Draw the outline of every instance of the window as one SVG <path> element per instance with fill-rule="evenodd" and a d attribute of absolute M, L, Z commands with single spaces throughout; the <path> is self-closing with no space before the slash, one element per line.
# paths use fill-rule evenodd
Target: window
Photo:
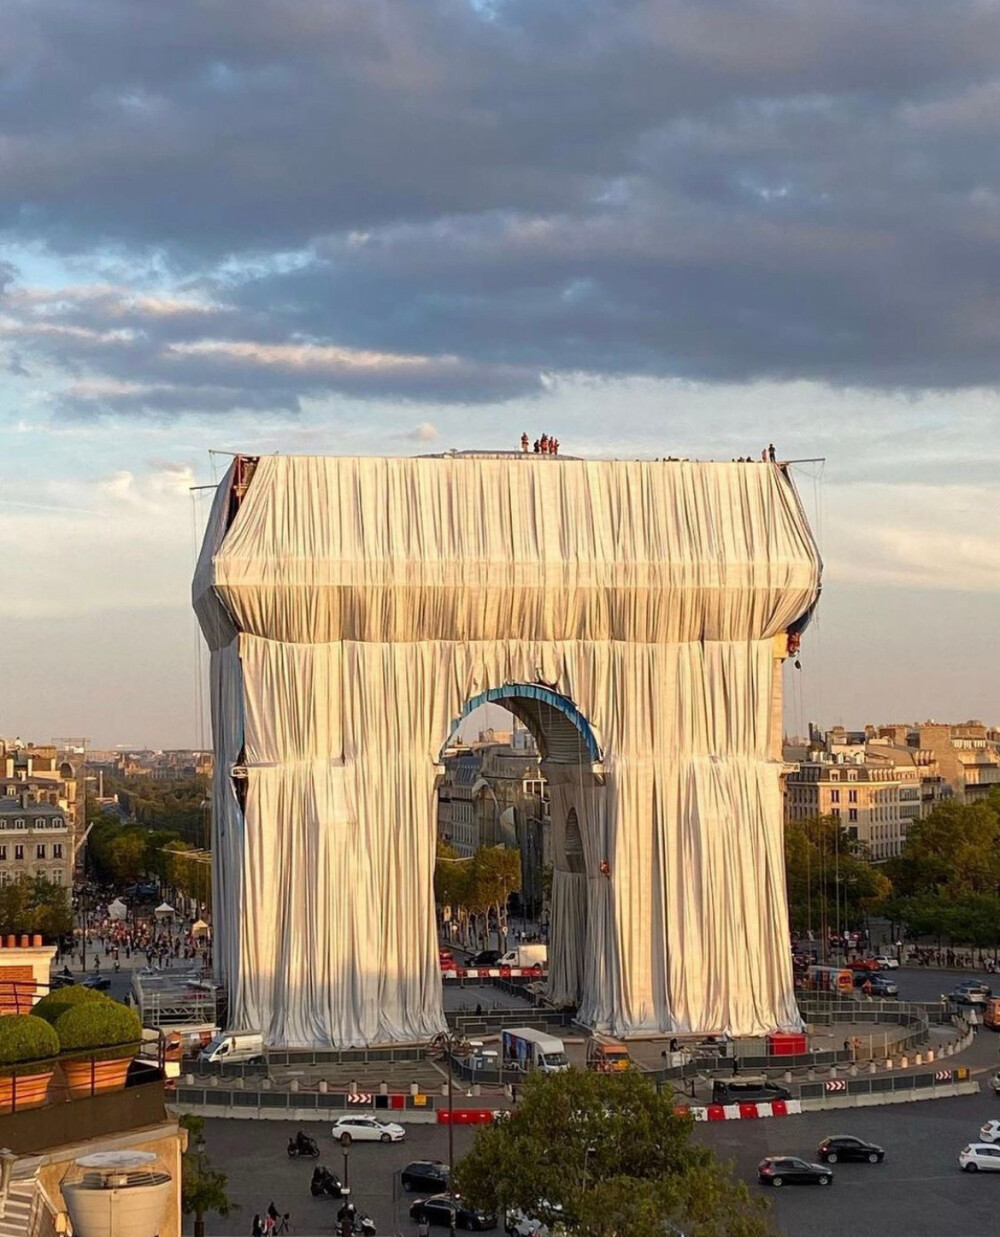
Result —
<path fill-rule="evenodd" d="M 840 793 L 839 789 L 833 789 L 831 792 L 831 801 L 834 803 L 840 803 Z"/>
<path fill-rule="evenodd" d="M 858 793 L 856 789 L 849 789 L 849 803 L 857 803 L 857 795 Z"/>
<path fill-rule="evenodd" d="M 57 828 L 61 828 L 63 825 L 63 819 L 60 817 L 55 817 L 52 821 L 52 827 Z"/>
<path fill-rule="evenodd" d="M 61 869 L 54 869 L 52 873 L 51 882 L 56 885 L 61 885 L 63 875 Z"/>
<path fill-rule="evenodd" d="M 857 840 L 858 836 L 858 830 L 856 826 L 848 828 L 848 835 L 851 840 Z"/>
<path fill-rule="evenodd" d="M 14 823 L 16 828 L 21 829 L 25 829 L 25 820 L 22 818 L 17 818 Z"/>
<path fill-rule="evenodd" d="M 36 860 L 44 860 L 46 857 L 46 848 L 45 844 L 36 844 Z"/>
<path fill-rule="evenodd" d="M 53 859 L 62 859 L 63 855 L 63 847 L 61 843 L 55 843 L 53 846 Z"/>
<path fill-rule="evenodd" d="M 46 823 L 44 818 L 35 818 L 34 824 L 36 828 L 45 828 Z"/>
<path fill-rule="evenodd" d="M 24 856 L 24 846 L 19 844 L 15 846 L 15 860 L 23 860 Z"/>
<path fill-rule="evenodd" d="M 858 818 L 858 813 L 856 808 L 849 808 L 849 818 L 851 822 L 856 822 Z"/>
<path fill-rule="evenodd" d="M 839 819 L 841 814 L 841 813 L 839 808 L 833 808 L 831 813 L 834 818 Z"/>
<path fill-rule="evenodd" d="M 0 845 L 0 861 L 5 861 L 7 858 L 7 849 L 6 845 Z"/>

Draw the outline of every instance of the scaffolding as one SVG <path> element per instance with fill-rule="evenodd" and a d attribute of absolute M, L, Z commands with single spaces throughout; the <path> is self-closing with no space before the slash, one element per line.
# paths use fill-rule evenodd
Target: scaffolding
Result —
<path fill-rule="evenodd" d="M 170 1028 L 188 1025 L 218 1024 L 219 990 L 215 984 L 191 972 L 137 972 L 132 978 L 132 995 L 143 1026 L 151 1028 Z"/>

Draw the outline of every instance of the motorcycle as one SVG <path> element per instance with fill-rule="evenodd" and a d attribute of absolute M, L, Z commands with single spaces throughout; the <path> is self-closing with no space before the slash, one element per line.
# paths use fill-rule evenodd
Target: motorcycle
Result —
<path fill-rule="evenodd" d="M 294 1138 L 289 1138 L 287 1146 L 287 1153 L 289 1158 L 304 1157 L 318 1158 L 320 1151 L 315 1139 L 300 1130 Z"/>
<path fill-rule="evenodd" d="M 376 1237 L 376 1226 L 374 1221 L 364 1213 L 357 1212 L 353 1203 L 347 1202 L 339 1210 L 337 1216 L 338 1223 L 341 1227 L 340 1231 L 343 1232 L 345 1220 L 350 1220 L 351 1226 L 350 1231 L 354 1237 Z"/>
<path fill-rule="evenodd" d="M 343 1192 L 341 1180 L 327 1168 L 323 1166 L 316 1167 L 313 1171 L 310 1187 L 311 1193 L 314 1197 L 324 1196 L 333 1197 L 341 1197 Z"/>

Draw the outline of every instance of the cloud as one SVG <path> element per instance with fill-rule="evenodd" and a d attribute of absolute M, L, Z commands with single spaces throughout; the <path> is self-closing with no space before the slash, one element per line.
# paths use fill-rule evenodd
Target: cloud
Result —
<path fill-rule="evenodd" d="M 133 384 L 102 395 L 55 391 L 57 406 L 74 415 L 275 412 L 300 415 L 303 399 L 337 396 L 487 403 L 542 393 L 553 375 L 650 376 L 728 383 L 802 381 L 908 391 L 990 386 L 1000 381 L 1000 110 L 1000 4 L 944 0 L 848 0 L 832 8 L 794 0 L 512 0 L 480 5 L 454 0 L 310 0 L 240 3 L 179 0 L 162 12 L 129 0 L 104 0 L 69 12 L 59 0 L 37 0 L 4 16 L 5 125 L 0 157 L 0 228 L 13 243 L 121 278 L 33 291 L 5 266 L 8 347 L 72 379 Z"/>
<path fill-rule="evenodd" d="M 410 440 L 420 443 L 425 443 L 435 441 L 440 435 L 439 430 L 430 422 L 424 421 L 415 426 L 407 436 Z"/>

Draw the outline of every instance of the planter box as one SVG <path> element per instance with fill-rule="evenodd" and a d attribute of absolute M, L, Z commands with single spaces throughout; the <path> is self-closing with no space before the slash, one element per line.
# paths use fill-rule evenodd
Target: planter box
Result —
<path fill-rule="evenodd" d="M 50 1083 L 54 1070 L 49 1070 L 35 1074 L 25 1074 L 15 1077 L 8 1075 L 0 1076 L 0 1114 L 40 1107 L 45 1104 Z"/>
<path fill-rule="evenodd" d="M 123 1090 L 127 1073 L 133 1057 L 131 1053 L 123 1058 L 102 1061 L 80 1060 L 73 1061 L 62 1060 L 60 1064 L 67 1087 L 70 1098 L 76 1099 L 102 1093 Z"/>

